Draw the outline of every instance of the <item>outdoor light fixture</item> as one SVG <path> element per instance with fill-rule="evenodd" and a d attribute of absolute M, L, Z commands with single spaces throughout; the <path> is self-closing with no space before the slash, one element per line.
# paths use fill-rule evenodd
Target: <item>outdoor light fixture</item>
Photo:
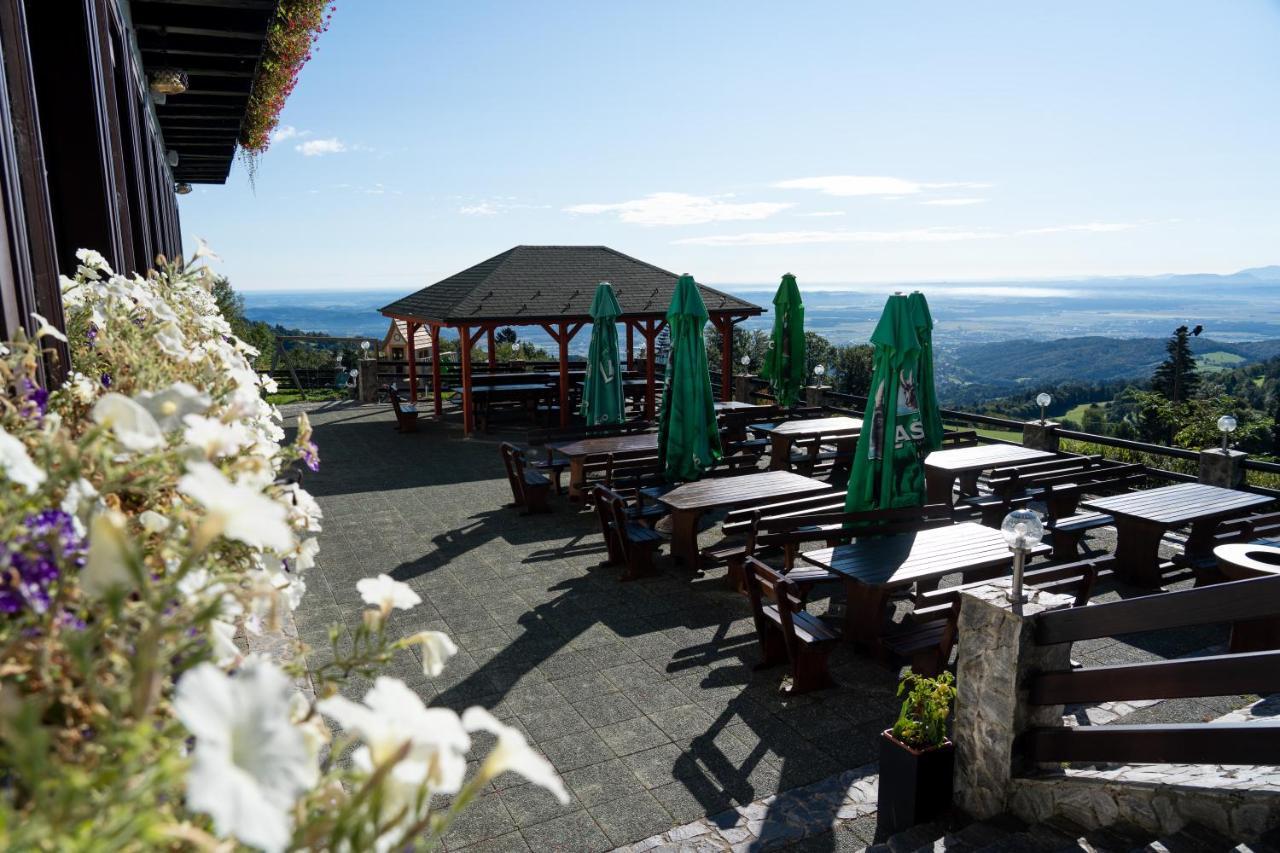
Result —
<path fill-rule="evenodd" d="M 184 93 L 189 87 L 189 79 L 186 72 L 175 68 L 162 68 L 151 71 L 149 84 L 150 92 L 161 95 L 174 95 Z"/>
<path fill-rule="evenodd" d="M 1228 451 L 1228 443 L 1229 435 L 1236 430 L 1238 424 L 1236 419 L 1230 415 L 1223 415 L 1217 421 L 1217 427 L 1222 434 L 1222 447 L 1221 449 L 1224 454 Z"/>
<path fill-rule="evenodd" d="M 1052 403 L 1052 398 L 1048 393 L 1042 392 L 1037 396 L 1035 401 L 1040 408 L 1040 422 L 1042 425 L 1046 423 L 1045 409 Z"/>
<path fill-rule="evenodd" d="M 168 150 L 166 159 L 169 166 L 176 168 L 178 166 L 179 160 L 179 153 L 175 150 Z"/>
<path fill-rule="evenodd" d="M 187 182 L 176 182 L 174 186 L 174 190 L 176 194 L 181 195 L 191 194 L 193 188 L 191 184 Z"/>
<path fill-rule="evenodd" d="M 370 342 L 366 340 L 361 342 L 360 347 L 362 351 L 362 358 L 368 359 L 371 347 Z"/>
<path fill-rule="evenodd" d="M 349 370 L 349 375 L 353 381 L 358 379 L 359 370 L 352 368 L 354 369 Z"/>
<path fill-rule="evenodd" d="M 750 356 L 744 354 L 740 359 L 740 364 L 744 367 L 749 366 L 750 362 Z"/>
<path fill-rule="evenodd" d="M 814 367 L 814 375 L 820 379 L 825 373 L 825 367 L 821 364 L 819 364 Z"/>
<path fill-rule="evenodd" d="M 1026 600 L 1023 591 L 1023 573 L 1027 555 L 1043 539 L 1044 531 L 1040 516 L 1035 512 L 1025 508 L 1020 508 L 1009 513 L 1002 522 L 1001 532 L 1013 554 L 1012 588 L 1008 596 L 1010 602 L 1021 603 Z"/>

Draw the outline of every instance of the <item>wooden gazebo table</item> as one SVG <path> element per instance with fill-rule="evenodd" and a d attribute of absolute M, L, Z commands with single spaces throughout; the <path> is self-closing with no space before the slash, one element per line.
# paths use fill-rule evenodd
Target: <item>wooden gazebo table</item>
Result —
<path fill-rule="evenodd" d="M 799 554 L 802 560 L 842 576 L 845 581 L 847 596 L 844 636 L 865 648 L 878 653 L 888 617 L 888 601 L 895 590 L 915 584 L 933 582 L 947 575 L 986 569 L 1012 568 L 1012 554 L 1000 531 L 971 521 L 914 532 L 868 539 Z M 1029 553 L 1033 555 L 1048 552 L 1048 546 L 1040 544 Z"/>
<path fill-rule="evenodd" d="M 1166 531 L 1189 524 L 1193 526 L 1184 548 L 1188 557 L 1204 554 L 1208 549 L 1214 529 L 1221 520 L 1244 513 L 1251 509 L 1272 502 L 1272 497 L 1196 483 L 1181 483 L 1159 488 L 1084 501 L 1081 506 L 1113 516 L 1117 530 L 1116 572 L 1132 583 L 1157 588 L 1162 580 L 1159 570 L 1159 544 Z"/>
<path fill-rule="evenodd" d="M 774 423 L 761 423 L 749 425 L 750 430 L 768 437 L 771 443 L 770 456 L 770 469 L 784 471 L 790 469 L 792 443 L 798 439 L 822 436 L 850 435 L 860 432 L 863 423 L 861 419 L 843 416 L 801 419 Z"/>
<path fill-rule="evenodd" d="M 1213 552 L 1221 572 L 1229 580 L 1243 580 L 1271 576 L 1280 576 L 1280 539 L 1260 539 L 1249 543 L 1237 543 L 1218 546 Z M 1280 649 L 1280 619 L 1268 618 L 1235 622 L 1232 627 L 1229 649 L 1231 653 L 1261 651 Z"/>
<path fill-rule="evenodd" d="M 624 435 L 593 437 L 564 442 L 548 443 L 547 447 L 568 460 L 570 473 L 568 494 L 571 500 L 580 500 L 583 495 L 580 486 L 584 478 L 584 465 L 589 458 L 615 453 L 635 452 L 649 450 L 656 452 L 658 447 L 658 433 L 633 433 Z"/>
<path fill-rule="evenodd" d="M 926 482 L 926 502 L 930 504 L 943 503 L 951 505 L 953 487 L 959 477 L 962 494 L 975 494 L 977 477 L 983 471 L 991 468 L 1052 458 L 1055 453 L 1015 445 L 1003 443 L 934 451 L 924 459 Z"/>
<path fill-rule="evenodd" d="M 713 478 L 684 484 L 655 499 L 669 507 L 672 523 L 671 554 L 691 569 L 698 570 L 700 557 L 697 544 L 698 522 L 703 514 L 711 509 L 745 507 L 753 504 L 831 490 L 829 484 L 793 473 L 782 471 L 769 471 L 760 473 Z"/>

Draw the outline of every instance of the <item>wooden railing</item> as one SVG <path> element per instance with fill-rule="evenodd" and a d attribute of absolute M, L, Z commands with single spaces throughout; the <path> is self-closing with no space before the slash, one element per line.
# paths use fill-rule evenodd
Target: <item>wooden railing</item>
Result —
<path fill-rule="evenodd" d="M 1019 746 L 1029 762 L 1067 762 L 1237 764 L 1280 764 L 1280 727 L 1264 723 L 1242 724 L 1197 723 L 1170 725 L 1116 725 L 1034 728 L 1025 733 Z M 1268 693 L 1280 691 L 1280 651 L 1263 651 L 1174 660 L 1047 672 L 1032 677 L 1027 699 L 1033 706 Z M 1280 576 L 1239 581 L 1117 602 L 1043 613 L 1036 618 L 1035 641 L 1040 646 L 1142 632 L 1255 619 L 1280 618 Z"/>

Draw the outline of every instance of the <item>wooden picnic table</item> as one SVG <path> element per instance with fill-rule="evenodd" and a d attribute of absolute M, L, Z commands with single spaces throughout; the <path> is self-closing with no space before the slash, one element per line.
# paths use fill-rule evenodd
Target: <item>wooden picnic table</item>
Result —
<path fill-rule="evenodd" d="M 926 483 L 926 502 L 930 504 L 941 503 L 951 504 L 953 488 L 958 478 L 962 495 L 977 495 L 977 479 L 982 471 L 1002 466 L 1047 459 L 1053 457 L 1055 453 L 1009 444 L 998 443 L 931 452 L 924 460 Z"/>
<path fill-rule="evenodd" d="M 1221 572 L 1230 581 L 1280 575 L 1280 539 L 1258 539 L 1248 543 L 1236 543 L 1218 546 L 1213 551 Z M 1280 618 L 1268 618 L 1233 622 L 1230 638 L 1229 652 L 1236 653 L 1280 649 Z"/>
<path fill-rule="evenodd" d="M 1207 555 L 1214 530 L 1220 521 L 1271 502 L 1273 498 L 1248 492 L 1195 483 L 1180 483 L 1173 485 L 1081 502 L 1083 507 L 1111 515 L 1117 528 L 1116 573 L 1129 582 L 1150 587 L 1160 587 L 1159 545 L 1164 533 L 1171 529 L 1191 524 L 1191 532 L 1183 549 L 1188 557 Z"/>
<path fill-rule="evenodd" d="M 1012 570 L 1012 554 L 1000 531 L 971 521 L 916 532 L 855 541 L 848 544 L 801 553 L 799 558 L 843 577 L 847 592 L 844 637 L 878 654 L 890 614 L 888 604 L 894 591 L 915 584 L 932 585 L 946 575 L 993 569 Z M 1031 551 L 1031 555 L 1047 553 L 1048 546 L 1041 544 Z"/>
<path fill-rule="evenodd" d="M 793 442 L 798 439 L 840 435 L 849 435 L 858 433 L 862 426 L 862 419 L 843 416 L 801 419 L 774 423 L 760 423 L 748 425 L 750 430 L 768 437 L 771 443 L 770 456 L 770 470 L 789 471 L 791 464 L 791 450 Z"/>
<path fill-rule="evenodd" d="M 684 484 L 656 498 L 670 510 L 672 525 L 671 553 L 689 569 L 697 570 L 701 564 L 697 542 L 698 522 L 704 513 L 715 508 L 735 508 L 823 491 L 829 491 L 831 485 L 786 471 L 769 471 L 758 473 L 707 479 Z"/>
<path fill-rule="evenodd" d="M 563 442 L 547 443 L 547 447 L 568 460 L 570 471 L 568 494 L 571 500 L 579 500 L 583 497 L 580 486 L 584 478 L 584 468 L 587 458 L 615 453 L 637 452 L 647 450 L 658 451 L 658 433 L 632 433 L 624 435 L 592 437 Z"/>
<path fill-rule="evenodd" d="M 552 393 L 557 387 L 555 383 L 541 380 L 535 382 L 519 383 L 508 383 L 474 386 L 471 390 L 474 410 L 477 416 L 479 428 L 483 431 L 487 430 L 490 407 L 494 400 L 526 403 L 534 406 L 539 399 Z M 459 394 L 464 390 L 460 386 L 452 389 Z"/>

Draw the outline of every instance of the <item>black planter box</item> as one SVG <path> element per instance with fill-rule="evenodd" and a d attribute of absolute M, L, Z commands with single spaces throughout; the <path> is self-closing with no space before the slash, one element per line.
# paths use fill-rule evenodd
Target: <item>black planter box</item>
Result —
<path fill-rule="evenodd" d="M 891 834 L 932 819 L 949 809 L 952 796 L 952 777 L 954 761 L 954 744 L 949 740 L 942 746 L 916 751 L 893 738 L 891 729 L 882 733 L 880 751 L 878 797 L 878 830 Z"/>

